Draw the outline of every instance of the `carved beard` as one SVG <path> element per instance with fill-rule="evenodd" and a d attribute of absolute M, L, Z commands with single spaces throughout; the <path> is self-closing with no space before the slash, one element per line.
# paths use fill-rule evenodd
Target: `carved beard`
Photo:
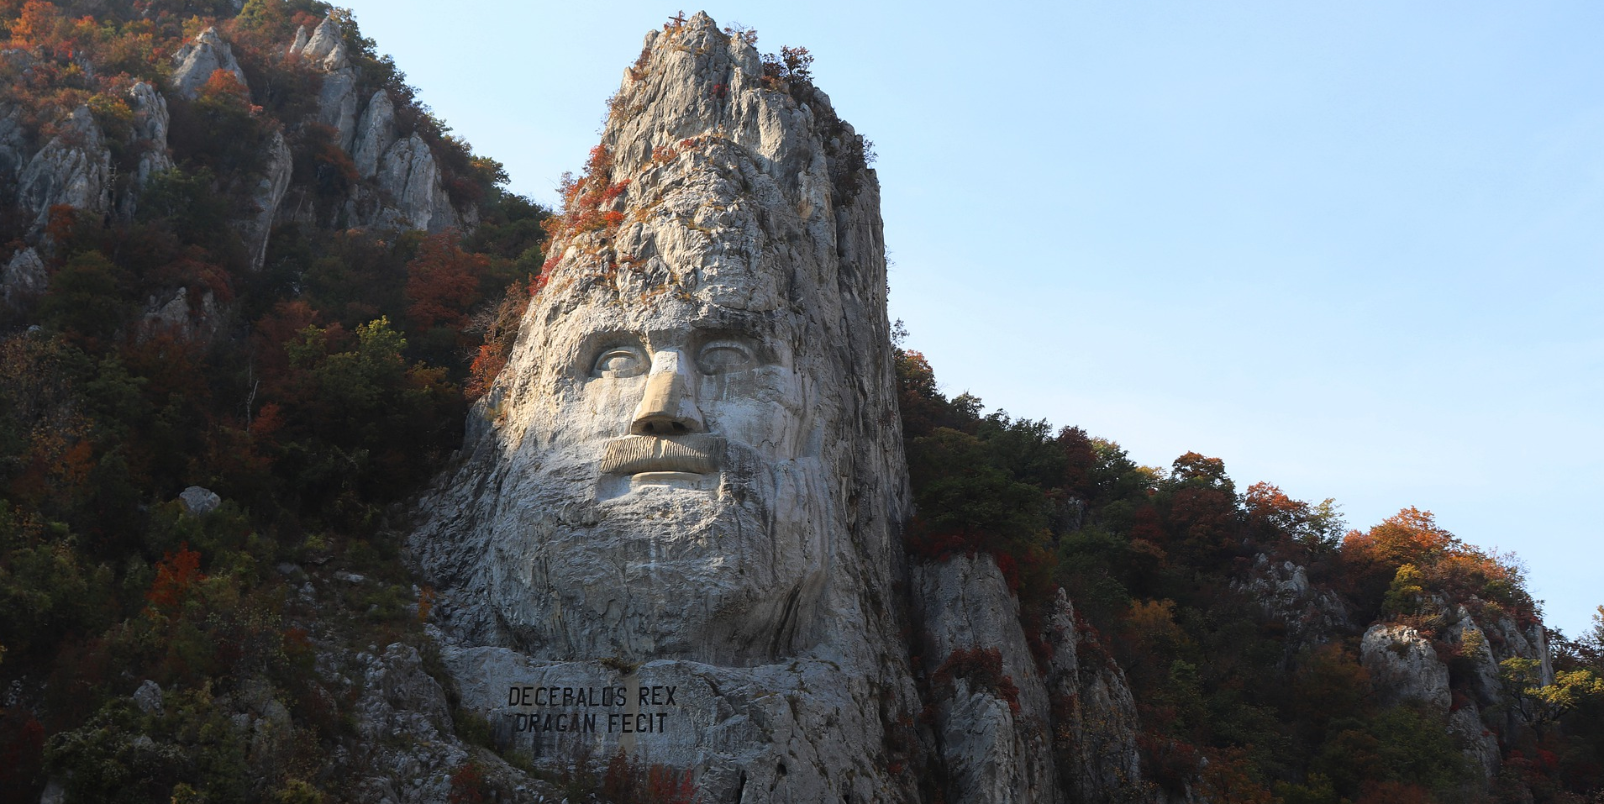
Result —
<path fill-rule="evenodd" d="M 714 491 L 648 487 L 598 501 L 594 474 L 583 483 L 557 472 L 532 478 L 534 519 L 525 535 L 496 539 L 487 558 L 485 581 L 502 631 L 518 649 L 536 658 L 555 660 L 681 658 L 716 664 L 746 666 L 771 662 L 801 650 L 798 635 L 807 631 L 827 568 L 833 491 L 822 462 L 816 457 L 770 463 L 745 445 L 730 443 Z"/>

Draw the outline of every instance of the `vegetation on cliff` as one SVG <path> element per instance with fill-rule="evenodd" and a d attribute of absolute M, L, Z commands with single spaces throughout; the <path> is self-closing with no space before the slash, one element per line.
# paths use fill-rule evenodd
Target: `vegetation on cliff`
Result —
<path fill-rule="evenodd" d="M 1278 802 L 1585 801 L 1604 786 L 1604 748 L 1598 724 L 1604 713 L 1604 606 L 1595 631 L 1571 642 L 1554 632 L 1556 681 L 1544 686 L 1535 657 L 1503 661 L 1501 705 L 1483 709 L 1475 727 L 1495 737 L 1503 759 L 1491 780 L 1463 754 L 1448 725 L 1452 713 L 1477 702 L 1477 641 L 1455 636 L 1466 621 L 1507 623 L 1513 636 L 1543 628 L 1516 561 L 1468 546 L 1437 525 L 1430 513 L 1409 508 L 1366 531 L 1347 530 L 1331 500 L 1306 504 L 1261 481 L 1240 492 L 1219 459 L 1188 452 L 1166 469 L 1136 465 L 1118 445 L 1075 428 L 984 412 L 980 400 L 967 394 L 950 399 L 939 391 L 931 366 L 918 351 L 897 350 L 904 433 L 919 514 L 909 533 L 910 552 L 931 561 L 959 552 L 992 554 L 1018 593 L 1027 634 L 1037 634 L 1050 597 L 1061 584 L 1127 676 L 1141 711 L 1144 775 L 1170 797 L 1201 796 L 1216 802 Z M 1376 620 L 1418 628 L 1447 667 L 1452 696 L 1451 712 L 1415 702 L 1392 705 L 1361 663 L 1360 636 Z M 1489 627 L 1484 639 L 1505 639 Z"/>
<path fill-rule="evenodd" d="M 25 157 L 60 135 L 74 108 L 87 107 L 111 154 L 111 197 L 137 199 L 134 213 L 54 207 L 42 232 L 8 187 L 0 215 L 1 259 L 34 247 L 49 274 L 48 292 L 0 308 L 0 686 L 7 686 L 0 732 L 0 799 L 35 799 L 48 778 L 63 780 L 75 800 L 313 801 L 354 795 L 332 771 L 329 746 L 352 740 L 353 692 L 326 689 L 309 670 L 335 637 L 422 645 L 419 601 L 384 529 L 388 506 L 410 494 L 460 441 L 475 355 L 505 293 L 521 296 L 541 261 L 543 207 L 504 191 L 501 168 L 449 134 L 347 14 L 310 0 L 250 0 L 236 16 L 229 2 L 8 2 L 0 3 L 0 117 L 16 122 L 7 144 Z M 365 91 L 389 93 L 398 129 L 428 143 L 452 204 L 479 217 L 473 233 L 345 229 L 339 209 L 358 176 L 328 127 L 313 120 L 322 75 L 285 53 L 298 31 L 315 28 L 332 13 Z M 138 166 L 148 144 L 136 137 L 129 90 L 139 80 L 165 88 L 179 47 L 213 25 L 231 46 L 249 89 L 227 70 L 216 70 L 191 100 L 169 91 L 171 167 L 139 185 Z M 284 136 L 294 161 L 289 190 L 313 210 L 276 228 L 261 269 L 254 268 L 236 221 L 250 214 L 274 135 Z M 320 608 L 298 597 L 303 565 L 323 573 L 360 573 L 366 578 Z M 226 501 L 212 510 L 178 501 L 188 486 L 206 487 Z M 137 707 L 130 696 L 147 679 L 160 688 L 153 706 Z M 241 711 L 264 723 L 254 739 L 229 725 Z M 177 317 L 158 314 L 177 290 Z"/>

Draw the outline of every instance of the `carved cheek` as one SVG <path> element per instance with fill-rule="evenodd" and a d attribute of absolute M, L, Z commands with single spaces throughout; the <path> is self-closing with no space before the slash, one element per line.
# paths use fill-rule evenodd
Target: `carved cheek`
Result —
<path fill-rule="evenodd" d="M 770 366 L 750 371 L 704 378 L 702 407 L 709 418 L 709 432 L 753 448 L 772 460 L 786 460 L 799 456 L 801 447 L 800 434 L 804 428 L 806 402 L 801 397 L 799 384 L 793 380 L 794 373 L 780 367 Z"/>

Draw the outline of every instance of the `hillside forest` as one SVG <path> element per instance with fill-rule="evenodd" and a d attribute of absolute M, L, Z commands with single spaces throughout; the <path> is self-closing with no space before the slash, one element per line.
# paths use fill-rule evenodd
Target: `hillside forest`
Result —
<path fill-rule="evenodd" d="M 407 503 L 461 444 L 466 413 L 503 366 L 562 214 L 509 191 L 503 167 L 451 132 L 346 11 L 312 0 L 0 0 L 0 626 L 0 801 L 209 802 L 318 802 L 360 799 L 352 782 L 378 761 L 356 658 L 380 645 L 406 645 L 447 690 L 427 624 L 433 591 L 415 584 L 401 554 Z M 1604 801 L 1604 606 L 1589 633 L 1567 636 L 1545 626 L 1516 559 L 1467 545 L 1417 508 L 1350 530 L 1334 501 L 1300 502 L 1266 481 L 1239 486 L 1220 459 L 1188 451 L 1167 467 L 1138 466 L 1115 441 L 985 408 L 977 396 L 943 394 L 931 366 L 899 330 L 896 357 L 903 434 L 918 515 L 906 528 L 910 561 L 990 554 L 1017 596 L 1026 634 L 1039 634 L 1048 602 L 1064 588 L 1093 640 L 1123 669 L 1140 711 L 1143 787 L 1131 800 L 1307 804 Z M 690 800 L 694 793 L 673 770 L 618 759 L 605 769 L 538 778 L 559 794 L 609 801 Z M 451 801 L 487 801 L 500 792 L 494 769 L 523 761 L 500 753 L 483 719 L 457 708 L 444 727 L 464 748 L 450 772 Z M 1447 667 L 1440 703 L 1398 698 L 1387 655 L 1417 650 Z M 788 80 L 807 81 L 806 50 L 786 48 L 773 63 Z"/>

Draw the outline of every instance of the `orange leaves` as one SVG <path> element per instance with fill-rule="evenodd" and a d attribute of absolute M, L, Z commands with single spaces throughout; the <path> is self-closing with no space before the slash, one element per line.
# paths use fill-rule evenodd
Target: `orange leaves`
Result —
<path fill-rule="evenodd" d="M 414 330 L 425 330 L 440 326 L 462 328 L 467 311 L 479 298 L 479 278 L 490 268 L 487 255 L 465 252 L 458 243 L 458 235 L 452 230 L 425 238 L 416 256 L 407 263 L 407 280 L 404 293 L 409 304 L 408 311 Z"/>
<path fill-rule="evenodd" d="M 200 554 L 189 549 L 186 542 L 176 554 L 166 553 L 163 561 L 157 565 L 157 575 L 146 597 L 153 607 L 164 613 L 170 613 L 180 607 L 189 590 L 206 576 L 199 572 Z"/>
<path fill-rule="evenodd" d="M 1436 524 L 1432 513 L 1410 506 L 1364 534 L 1353 532 L 1344 541 L 1344 552 L 1353 551 L 1370 560 L 1395 565 L 1410 563 L 1427 563 L 1428 559 L 1462 546 L 1459 540 L 1450 533 Z"/>
<path fill-rule="evenodd" d="M 248 99 L 249 95 L 248 89 L 233 72 L 221 68 L 213 71 L 200 91 L 202 96 L 216 98 L 230 96 L 236 98 Z"/>
<path fill-rule="evenodd" d="M 479 399 L 488 392 L 495 378 L 507 362 L 504 346 L 500 342 L 482 344 L 470 368 L 470 376 L 465 391 L 466 398 L 471 401 Z"/>

